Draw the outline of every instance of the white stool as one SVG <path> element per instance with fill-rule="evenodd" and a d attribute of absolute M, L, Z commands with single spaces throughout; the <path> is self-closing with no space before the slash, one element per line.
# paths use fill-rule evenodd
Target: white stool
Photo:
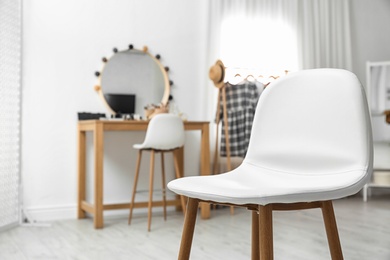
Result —
<path fill-rule="evenodd" d="M 148 231 L 150 231 L 151 225 L 152 204 L 154 171 L 154 163 L 155 153 L 161 153 L 162 179 L 163 206 L 164 210 L 164 219 L 166 219 L 166 189 L 164 163 L 164 152 L 173 152 L 174 164 L 175 168 L 176 178 L 183 177 L 179 170 L 178 159 L 175 154 L 174 151 L 183 147 L 185 138 L 184 127 L 182 119 L 175 115 L 169 114 L 158 114 L 153 117 L 149 123 L 144 142 L 141 144 L 136 144 L 132 147 L 139 150 L 133 187 L 132 199 L 131 199 L 129 219 L 128 223 L 130 224 L 131 222 L 139 173 L 142 154 L 143 151 L 151 151 L 150 162 L 149 191 L 148 212 Z M 185 201 L 183 196 L 181 196 L 181 202 L 184 213 L 185 211 Z"/>

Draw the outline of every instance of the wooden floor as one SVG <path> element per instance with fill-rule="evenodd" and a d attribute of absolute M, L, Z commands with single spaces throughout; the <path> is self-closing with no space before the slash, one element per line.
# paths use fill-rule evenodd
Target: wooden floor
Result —
<path fill-rule="evenodd" d="M 170 211 L 166 223 L 163 219 L 161 214 L 157 213 L 153 216 L 152 231 L 147 233 L 147 216 L 143 214 L 134 215 L 132 225 L 128 227 L 126 218 L 106 219 L 104 230 L 93 230 L 91 219 L 61 221 L 52 223 L 50 227 L 20 227 L 6 231 L 0 234 L 0 260 L 13 259 L 17 260 L 28 259 L 128 259 L 176 259 L 179 246 L 183 221 L 183 215 L 179 212 Z M 390 196 L 384 195 L 376 197 L 371 197 L 367 203 L 362 202 L 360 197 L 348 198 L 334 202 L 335 210 L 344 256 L 346 260 L 390 260 Z M 250 212 L 244 209 L 236 209 L 234 215 L 230 215 L 228 208 L 212 210 L 212 218 L 208 220 L 198 219 L 194 239 L 191 259 L 250 259 L 250 230 L 251 216 Z M 330 259 L 321 213 L 319 209 L 312 210 L 274 213 L 274 235 L 275 259 L 285 260 L 296 259 L 304 259 L 313 260 Z"/>

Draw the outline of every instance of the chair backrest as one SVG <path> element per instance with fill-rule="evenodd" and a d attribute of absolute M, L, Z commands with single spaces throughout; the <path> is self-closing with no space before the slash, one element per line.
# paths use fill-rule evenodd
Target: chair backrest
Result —
<path fill-rule="evenodd" d="M 261 95 L 256 110 L 247 154 L 244 162 L 274 170 L 299 175 L 311 175 L 334 174 L 350 171 L 360 171 L 364 176 L 355 176 L 357 180 L 367 181 L 372 171 L 373 151 L 370 116 L 364 89 L 355 75 L 349 71 L 337 69 L 315 69 L 296 72 L 279 79 L 267 87 Z"/>
<path fill-rule="evenodd" d="M 184 126 L 183 122 L 181 118 L 175 115 L 171 114 L 158 114 L 153 117 L 149 123 L 144 142 L 143 141 L 142 148 L 149 148 L 161 150 L 168 150 L 184 146 L 185 137 Z"/>

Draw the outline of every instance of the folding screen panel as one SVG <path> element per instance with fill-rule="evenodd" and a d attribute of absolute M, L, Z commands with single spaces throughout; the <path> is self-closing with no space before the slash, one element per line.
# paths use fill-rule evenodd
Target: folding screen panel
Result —
<path fill-rule="evenodd" d="M 20 173 L 20 119 L 21 76 L 21 0 L 0 0 L 0 230 L 18 224 L 19 220 L 19 195 Z"/>

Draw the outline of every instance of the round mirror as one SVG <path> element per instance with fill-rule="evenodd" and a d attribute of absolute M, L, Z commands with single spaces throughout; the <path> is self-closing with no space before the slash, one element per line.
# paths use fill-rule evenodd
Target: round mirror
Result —
<path fill-rule="evenodd" d="M 144 107 L 149 104 L 158 104 L 167 105 L 169 96 L 170 85 L 166 69 L 162 65 L 159 60 L 148 52 L 145 46 L 143 50 L 139 50 L 132 48 L 122 51 L 118 51 L 114 48 L 114 55 L 109 59 L 103 58 L 104 66 L 101 73 L 97 72 L 97 76 L 99 76 L 100 84 L 96 89 L 110 112 L 113 114 L 136 114 L 143 115 Z"/>

